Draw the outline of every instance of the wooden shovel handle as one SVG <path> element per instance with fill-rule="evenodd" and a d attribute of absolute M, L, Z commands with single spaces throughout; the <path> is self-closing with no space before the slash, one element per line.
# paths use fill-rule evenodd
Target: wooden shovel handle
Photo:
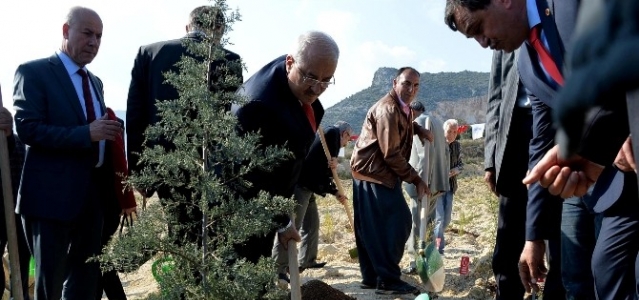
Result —
<path fill-rule="evenodd" d="M 16 227 L 11 178 L 11 174 L 7 140 L 4 132 L 0 131 L 0 169 L 2 184 L 5 215 L 8 243 L 9 261 L 11 272 L 10 280 L 12 293 L 16 300 L 23 300 L 23 296 L 19 258 Z M 1 92 L 0 90 L 0 106 L 3 106 Z"/>
<path fill-rule="evenodd" d="M 290 283 L 291 295 L 291 300 L 302 300 L 301 291 L 301 287 L 298 262 L 298 257 L 297 242 L 292 239 L 288 241 L 287 247 L 288 249 L 287 251 L 289 266 Z M 293 218 L 291 222 L 294 222 Z"/>
<path fill-rule="evenodd" d="M 318 129 L 318 133 L 324 151 L 329 164 L 332 158 L 329 150 L 326 143 L 324 134 L 323 130 L 320 126 Z M 335 169 L 331 169 L 334 181 L 337 187 L 339 194 L 346 195 L 342 186 L 341 182 Z M 354 233 L 354 224 L 353 217 L 351 213 L 350 208 L 346 202 L 344 202 L 343 205 L 346 213 L 348 217 L 350 226 Z"/>

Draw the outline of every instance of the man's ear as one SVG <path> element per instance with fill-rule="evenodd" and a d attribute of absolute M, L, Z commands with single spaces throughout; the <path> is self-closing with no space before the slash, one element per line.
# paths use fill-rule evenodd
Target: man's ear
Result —
<path fill-rule="evenodd" d="M 68 39 L 68 34 L 69 28 L 70 26 L 66 23 L 64 24 L 63 25 L 63 35 L 64 39 Z"/>
<path fill-rule="evenodd" d="M 286 57 L 285 62 L 286 68 L 286 72 L 289 73 L 291 69 L 293 64 L 295 61 L 292 55 L 290 54 L 289 53 Z"/>
<path fill-rule="evenodd" d="M 513 6 L 513 2 L 516 1 L 520 1 L 518 0 L 492 0 L 491 3 L 491 4 L 498 3 L 503 7 L 507 9 L 509 9 Z"/>

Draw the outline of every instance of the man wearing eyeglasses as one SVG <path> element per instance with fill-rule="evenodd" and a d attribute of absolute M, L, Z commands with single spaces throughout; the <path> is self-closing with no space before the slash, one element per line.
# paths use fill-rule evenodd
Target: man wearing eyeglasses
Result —
<path fill-rule="evenodd" d="M 418 199 L 430 194 L 429 188 L 409 162 L 414 134 L 417 134 L 422 142 L 426 140 L 433 141 L 433 133 L 413 122 L 413 113 L 409 106 L 417 94 L 420 82 L 420 73 L 412 67 L 404 67 L 399 69 L 393 81 L 393 88 L 370 108 L 366 115 L 361 133 L 355 145 L 351 160 L 353 183 L 353 200 L 356 241 L 362 277 L 362 288 L 371 289 L 376 288 L 376 294 L 414 294 L 420 292 L 417 288 L 401 280 L 400 262 L 403 254 L 404 246 L 408 239 L 411 231 L 411 213 L 403 195 L 401 182 L 408 182 L 415 185 Z"/>
<path fill-rule="evenodd" d="M 238 120 L 239 133 L 259 132 L 261 136 L 260 144 L 265 147 L 272 146 L 283 146 L 292 153 L 291 157 L 268 171 L 256 170 L 244 177 L 253 184 L 252 188 L 241 196 L 252 199 L 261 189 L 275 196 L 291 197 L 301 172 L 304 160 L 314 140 L 317 127 L 320 123 L 324 113 L 322 105 L 317 99 L 329 86 L 335 83 L 334 76 L 338 61 L 339 49 L 334 40 L 326 32 L 310 31 L 299 36 L 295 49 L 289 54 L 278 57 L 263 67 L 244 83 L 238 92 L 249 100 L 241 107 L 236 107 L 232 109 Z M 282 247 L 286 250 L 288 241 L 292 239 L 299 242 L 300 236 L 295 226 L 286 213 L 273 217 L 277 226 L 264 236 L 255 236 L 236 248 L 239 255 L 257 263 L 260 257 L 270 257 L 276 233 Z"/>

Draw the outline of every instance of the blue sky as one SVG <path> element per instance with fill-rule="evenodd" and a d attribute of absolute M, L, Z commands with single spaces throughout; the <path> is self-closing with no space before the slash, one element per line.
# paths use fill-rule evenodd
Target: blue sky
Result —
<path fill-rule="evenodd" d="M 325 108 L 369 86 L 375 70 L 381 67 L 393 67 L 412 66 L 423 72 L 461 71 L 465 70 L 489 72 L 492 52 L 478 46 L 476 42 L 450 30 L 443 22 L 444 0 L 356 0 L 227 0 L 230 7 L 239 9 L 243 21 L 235 24 L 228 37 L 233 44 L 226 47 L 242 56 L 247 68 L 244 75 L 246 79 L 265 64 L 276 57 L 289 52 L 296 37 L 306 30 L 322 30 L 332 35 L 340 47 L 341 55 L 335 76 L 337 84 L 329 88 L 320 98 Z M 133 61 L 140 45 L 184 36 L 188 14 L 194 7 L 211 3 L 205 0 L 84 0 L 80 1 L 58 0 L 2 0 L 0 4 L 0 40 L 2 44 L 0 64 L 0 80 L 4 105 L 12 110 L 12 89 L 14 72 L 18 65 L 29 60 L 50 56 L 61 44 L 63 19 L 68 9 L 75 5 L 88 6 L 100 14 L 104 24 L 102 44 L 96 59 L 87 67 L 104 81 L 107 106 L 120 110 L 126 109 L 126 100 Z"/>

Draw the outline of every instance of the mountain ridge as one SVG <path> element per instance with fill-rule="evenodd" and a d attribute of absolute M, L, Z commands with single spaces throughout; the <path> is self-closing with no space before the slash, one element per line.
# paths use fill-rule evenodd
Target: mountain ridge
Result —
<path fill-rule="evenodd" d="M 488 72 L 463 71 L 459 72 L 420 73 L 420 89 L 415 99 L 422 102 L 427 109 L 427 113 L 443 121 L 450 118 L 458 119 L 462 123 L 472 124 L 485 122 L 485 117 L 489 76 Z M 331 125 L 340 120 L 348 122 L 353 128 L 355 132 L 359 133 L 368 109 L 392 88 L 392 81 L 399 69 L 387 67 L 381 67 L 375 73 L 370 86 L 340 101 L 326 109 L 322 125 Z"/>

